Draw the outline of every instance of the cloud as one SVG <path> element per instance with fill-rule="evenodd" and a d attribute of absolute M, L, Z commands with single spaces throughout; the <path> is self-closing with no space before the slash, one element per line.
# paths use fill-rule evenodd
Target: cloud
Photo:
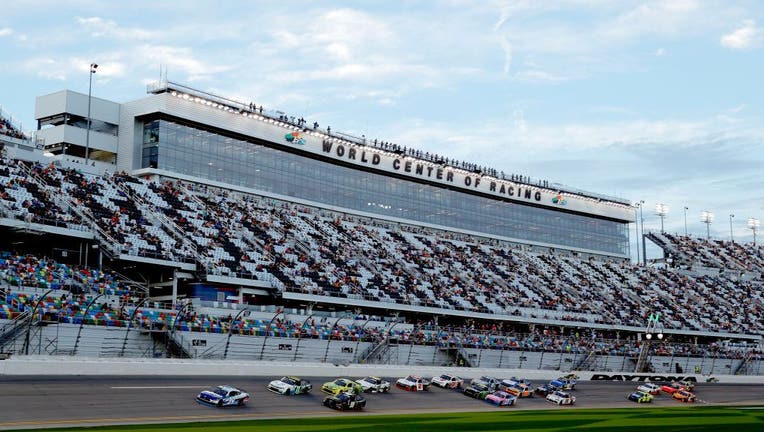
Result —
<path fill-rule="evenodd" d="M 90 36 L 99 38 L 104 37 L 117 39 L 138 40 L 145 40 L 156 39 L 159 33 L 136 27 L 121 27 L 117 22 L 97 17 L 89 17 L 85 18 L 79 17 L 75 19 L 83 28 L 90 32 Z"/>
<path fill-rule="evenodd" d="M 761 28 L 757 27 L 755 21 L 751 20 L 745 20 L 740 27 L 730 33 L 723 35 L 720 39 L 721 45 L 727 48 L 735 50 L 744 50 L 758 47 L 761 41 L 763 32 Z"/>
<path fill-rule="evenodd" d="M 667 55 L 667 53 L 666 49 L 662 48 L 658 48 L 654 53 L 655 56 L 658 57 L 662 57 Z"/>
<path fill-rule="evenodd" d="M 8 27 L 3 27 L 5 28 L 0 28 L 0 37 L 12 35 L 14 33 L 13 29 Z"/>

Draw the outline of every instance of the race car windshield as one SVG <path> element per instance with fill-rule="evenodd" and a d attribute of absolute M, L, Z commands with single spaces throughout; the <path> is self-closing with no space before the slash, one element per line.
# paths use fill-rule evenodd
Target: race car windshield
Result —
<path fill-rule="evenodd" d="M 292 385 L 297 385 L 297 382 L 291 378 L 285 377 L 280 380 L 283 382 Z"/>
<path fill-rule="evenodd" d="M 220 388 L 217 388 L 213 390 L 213 393 L 224 397 L 227 396 L 227 392 L 224 390 Z"/>
<path fill-rule="evenodd" d="M 444 380 L 449 380 L 452 378 L 448 375 L 444 375 L 446 374 L 440 376 L 440 378 Z"/>
<path fill-rule="evenodd" d="M 406 380 L 414 382 L 418 381 L 418 378 L 412 376 L 408 376 L 406 379 Z"/>

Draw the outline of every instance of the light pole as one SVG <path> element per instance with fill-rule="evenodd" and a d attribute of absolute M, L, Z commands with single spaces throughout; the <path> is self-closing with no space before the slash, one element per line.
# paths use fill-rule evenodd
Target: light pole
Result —
<path fill-rule="evenodd" d="M 760 225 L 760 220 L 756 218 L 749 218 L 747 222 L 747 227 L 753 231 L 753 244 L 755 247 L 756 243 L 756 233 Z"/>
<path fill-rule="evenodd" d="M 711 212 L 704 210 L 701 214 L 701 222 L 706 224 L 707 226 L 707 240 L 710 240 L 710 225 L 712 222 L 714 218 L 714 214 Z"/>
<path fill-rule="evenodd" d="M 733 214 L 731 214 L 729 215 L 730 219 L 730 234 L 731 242 L 734 243 L 733 228 L 733 219 L 735 215 Z"/>
<path fill-rule="evenodd" d="M 643 209 L 645 201 L 644 200 L 640 200 L 640 210 L 641 232 L 641 237 L 639 241 L 643 242 L 642 243 L 643 265 L 647 266 L 646 265 L 646 245 L 644 235 L 644 226 Z"/>
<path fill-rule="evenodd" d="M 635 230 L 636 252 L 636 260 L 638 265 L 640 261 L 640 249 L 639 242 L 640 244 L 639 233 L 639 221 L 637 218 L 636 212 L 636 208 L 641 207 L 641 204 L 642 203 L 638 202 L 633 204 L 633 205 L 635 209 Z"/>
<path fill-rule="evenodd" d="M 648 319 L 648 323 L 645 331 L 645 335 L 646 339 L 651 340 L 653 336 L 653 333 L 657 332 L 656 336 L 659 340 L 663 339 L 663 326 L 660 322 L 661 313 L 651 313 Z"/>
<path fill-rule="evenodd" d="M 88 165 L 89 161 L 89 141 L 91 125 L 91 112 L 92 90 L 92 77 L 96 72 L 97 67 L 98 69 L 98 64 L 91 62 L 89 72 L 89 82 L 88 101 L 87 124 L 86 137 L 85 160 L 85 164 Z"/>
<path fill-rule="evenodd" d="M 684 227 L 685 229 L 684 232 L 686 238 L 688 236 L 687 223 L 687 212 L 689 208 L 686 205 L 684 208 Z"/>
<path fill-rule="evenodd" d="M 668 205 L 660 203 L 656 205 L 656 215 L 660 216 L 661 222 L 661 233 L 664 233 L 664 220 L 669 211 L 669 209 Z"/>

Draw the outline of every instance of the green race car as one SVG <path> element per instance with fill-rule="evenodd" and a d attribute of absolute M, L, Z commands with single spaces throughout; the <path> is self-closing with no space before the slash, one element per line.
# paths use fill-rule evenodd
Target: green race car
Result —
<path fill-rule="evenodd" d="M 640 391 L 636 391 L 628 395 L 628 400 L 633 401 L 639 403 L 649 403 L 653 401 L 654 396 L 648 393 Z"/>
<path fill-rule="evenodd" d="M 491 393 L 490 389 L 487 385 L 477 382 L 468 387 L 462 392 L 466 396 L 472 397 L 481 400 L 485 400 L 486 396 Z"/>
<path fill-rule="evenodd" d="M 363 388 L 361 385 L 350 379 L 344 378 L 338 378 L 338 379 L 323 384 L 321 388 L 322 392 L 332 395 L 336 395 L 343 392 L 346 392 L 358 394 L 363 393 Z"/>

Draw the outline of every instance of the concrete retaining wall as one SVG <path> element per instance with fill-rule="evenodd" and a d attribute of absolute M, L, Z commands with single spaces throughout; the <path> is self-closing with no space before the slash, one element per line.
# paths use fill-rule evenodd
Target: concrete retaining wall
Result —
<path fill-rule="evenodd" d="M 293 363 L 258 361 L 153 359 L 114 359 L 79 357 L 38 356 L 14 356 L 0 362 L 0 375 L 69 376 L 130 375 L 147 376 L 272 376 L 295 375 L 325 377 L 375 375 L 389 377 L 402 377 L 409 374 L 415 374 L 427 377 L 444 373 L 452 373 L 468 379 L 485 375 L 501 377 L 519 376 L 537 381 L 551 380 L 560 375 L 560 371 L 518 369 L 468 368 L 458 368 L 423 366 L 377 365 L 337 365 L 329 363 Z M 699 382 L 706 382 L 707 376 L 688 374 L 628 374 L 609 372 L 577 372 L 581 380 L 632 381 L 665 381 L 683 377 L 693 377 Z M 764 384 L 764 376 L 748 376 L 714 375 L 721 383 L 751 383 Z"/>

